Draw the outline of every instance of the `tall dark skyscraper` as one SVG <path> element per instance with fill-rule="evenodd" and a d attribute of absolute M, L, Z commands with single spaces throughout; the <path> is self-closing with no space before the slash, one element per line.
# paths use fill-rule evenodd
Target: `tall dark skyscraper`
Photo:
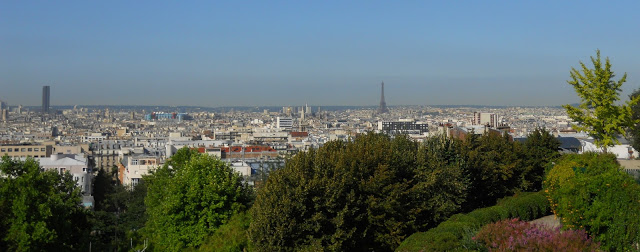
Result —
<path fill-rule="evenodd" d="M 49 113 L 50 109 L 50 86 L 43 86 L 42 95 L 42 112 L 45 113 Z"/>
<path fill-rule="evenodd" d="M 384 95 L 384 82 L 382 82 L 381 85 L 381 98 L 378 110 L 378 114 L 386 113 L 390 110 L 387 109 L 385 100 Z"/>

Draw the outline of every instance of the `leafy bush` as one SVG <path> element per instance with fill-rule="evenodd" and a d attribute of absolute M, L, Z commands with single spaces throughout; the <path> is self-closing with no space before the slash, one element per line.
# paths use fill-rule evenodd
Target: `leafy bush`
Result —
<path fill-rule="evenodd" d="M 515 196 L 505 198 L 499 201 L 498 205 L 490 207 L 478 209 L 466 214 L 457 214 L 452 216 L 446 221 L 436 227 L 425 232 L 414 234 L 405 240 L 397 249 L 397 251 L 442 251 L 471 250 L 476 249 L 478 245 L 470 239 L 476 231 L 482 226 L 493 222 L 510 218 L 521 218 L 525 220 L 532 220 L 549 214 L 549 206 L 545 197 L 540 191 L 536 193 L 522 193 Z"/>
<path fill-rule="evenodd" d="M 473 239 L 486 247 L 491 251 L 594 251 L 599 250 L 599 244 L 592 241 L 584 230 L 572 230 L 562 231 L 558 228 L 550 228 L 533 224 L 515 219 L 509 219 L 486 225 L 480 229 L 477 234 Z"/>
<path fill-rule="evenodd" d="M 621 251 L 637 249 L 637 245 L 640 240 L 640 186 L 627 174 L 621 170 L 612 154 L 598 154 L 590 153 L 581 155 L 573 155 L 563 158 L 550 172 L 545 182 L 545 191 L 554 213 L 561 218 L 564 228 L 577 229 L 584 229 L 597 241 L 601 242 L 604 250 Z"/>

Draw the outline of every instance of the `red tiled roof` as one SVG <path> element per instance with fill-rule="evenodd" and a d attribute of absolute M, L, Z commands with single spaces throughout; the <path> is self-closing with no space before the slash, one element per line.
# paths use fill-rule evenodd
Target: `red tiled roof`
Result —
<path fill-rule="evenodd" d="M 291 132 L 291 136 L 294 137 L 308 137 L 309 133 L 308 135 L 308 132 Z"/>

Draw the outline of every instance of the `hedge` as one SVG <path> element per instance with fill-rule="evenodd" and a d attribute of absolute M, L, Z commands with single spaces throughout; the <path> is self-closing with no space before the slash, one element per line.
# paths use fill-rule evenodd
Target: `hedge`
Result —
<path fill-rule="evenodd" d="M 510 218 L 517 218 L 526 221 L 533 220 L 550 214 L 550 208 L 546 196 L 541 192 L 535 192 L 533 193 L 521 193 L 510 197 L 506 197 L 500 200 L 497 205 L 489 207 L 477 209 L 466 214 L 457 214 L 450 217 L 447 221 L 443 222 L 436 227 L 424 232 L 415 233 L 403 241 L 396 251 L 465 251 L 478 249 L 477 244 L 470 239 L 483 225 Z"/>

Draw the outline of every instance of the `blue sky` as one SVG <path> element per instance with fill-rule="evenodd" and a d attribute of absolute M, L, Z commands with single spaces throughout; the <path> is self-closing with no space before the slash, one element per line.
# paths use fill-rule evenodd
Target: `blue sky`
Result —
<path fill-rule="evenodd" d="M 384 80 L 387 105 L 473 104 L 478 105 L 559 105 L 579 101 L 573 90 L 567 83 L 570 68 L 594 55 L 596 48 L 610 58 L 617 75 L 628 72 L 628 82 L 623 86 L 625 99 L 632 89 L 640 88 L 640 23 L 639 1 L 312 1 L 8 1 L 0 1 L 0 99 L 14 105 L 39 105 L 42 85 L 51 85 L 51 105 L 190 105 L 201 106 L 316 105 L 376 105 L 379 101 L 379 83 Z"/>

